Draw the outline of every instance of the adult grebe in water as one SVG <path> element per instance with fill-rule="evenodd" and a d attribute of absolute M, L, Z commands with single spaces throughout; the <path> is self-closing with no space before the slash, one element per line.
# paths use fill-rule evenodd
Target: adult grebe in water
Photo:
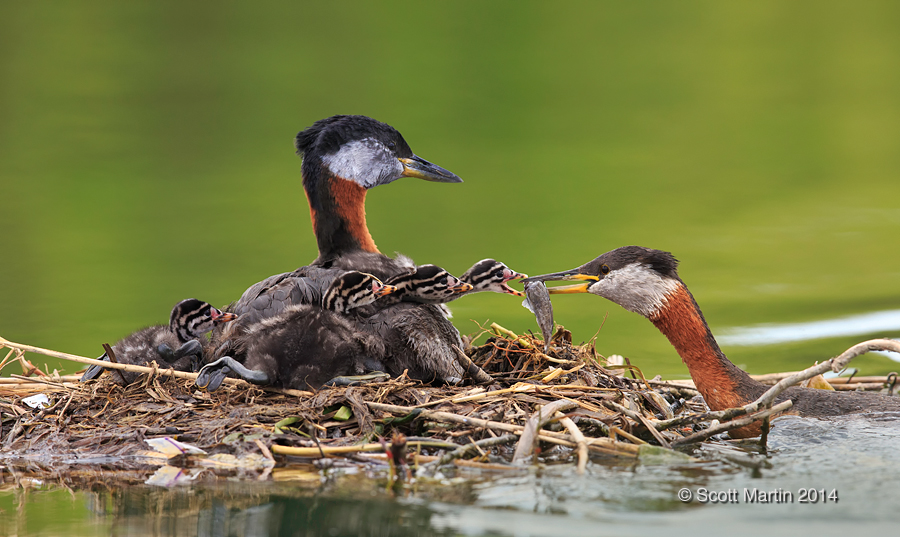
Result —
<path fill-rule="evenodd" d="M 582 280 L 586 283 L 549 289 L 550 294 L 589 293 L 603 297 L 647 318 L 667 337 L 687 366 L 695 385 L 711 409 L 718 410 L 745 405 L 759 398 L 769 387 L 756 381 L 729 361 L 716 342 L 694 298 L 677 273 L 677 261 L 670 253 L 637 246 L 627 246 L 610 251 L 575 269 L 528 278 L 522 281 Z M 792 400 L 793 405 L 788 413 L 811 417 L 822 417 L 881 410 L 900 411 L 900 398 L 857 392 L 839 392 L 797 387 L 791 387 L 781 394 L 775 401 Z M 759 424 L 734 430 L 729 434 L 736 439 L 760 435 Z"/>

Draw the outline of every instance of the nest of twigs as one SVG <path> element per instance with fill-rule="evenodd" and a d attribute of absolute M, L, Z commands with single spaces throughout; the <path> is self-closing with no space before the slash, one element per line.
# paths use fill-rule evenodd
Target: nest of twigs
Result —
<path fill-rule="evenodd" d="M 690 401 L 696 393 L 689 385 L 649 380 L 631 364 L 611 366 L 590 345 L 572 345 L 570 333 L 560 327 L 545 354 L 544 342 L 529 335 L 517 335 L 494 325 L 494 335 L 481 346 L 469 346 L 464 352 L 484 375 L 482 385 L 430 386 L 405 376 L 353 386 L 325 388 L 316 392 L 263 389 L 236 380 L 209 394 L 196 388 L 189 373 L 177 378 L 164 370 L 153 370 L 125 388 L 111 381 L 108 374 L 87 383 L 79 383 L 76 376 L 14 377 L 0 380 L 0 451 L 6 459 L 25 458 L 52 463 L 101 463 L 121 468 L 188 460 L 225 468 L 270 468 L 301 458 L 332 459 L 352 464 L 387 462 L 402 475 L 413 465 L 423 476 L 445 465 L 510 469 L 530 462 L 577 460 L 579 471 L 583 471 L 589 455 L 633 458 L 646 449 L 669 449 L 702 441 L 719 432 L 769 418 L 785 408 L 764 403 L 711 413 L 699 402 Z M 90 360 L 0 340 L 10 350 L 0 367 L 16 359 L 24 363 L 24 350 L 92 363 Z M 49 406 L 30 408 L 25 397 L 46 393 Z M 152 439 L 171 438 L 174 451 L 163 449 Z"/>

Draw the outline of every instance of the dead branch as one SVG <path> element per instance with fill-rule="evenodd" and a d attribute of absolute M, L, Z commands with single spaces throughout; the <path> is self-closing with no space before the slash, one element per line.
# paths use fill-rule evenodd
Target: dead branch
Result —
<path fill-rule="evenodd" d="M 513 464 L 520 464 L 532 455 L 537 431 L 542 428 L 544 424 L 551 420 L 556 412 L 573 408 L 578 404 L 569 400 L 559 400 L 540 407 L 527 421 L 516 448 L 513 458 Z"/>
<path fill-rule="evenodd" d="M 563 425 L 576 442 L 577 446 L 578 461 L 576 469 L 579 476 L 585 474 L 588 456 L 588 448 L 586 439 L 572 419 L 567 417 L 560 412 L 556 412 L 555 417 L 559 419 L 560 424 Z"/>

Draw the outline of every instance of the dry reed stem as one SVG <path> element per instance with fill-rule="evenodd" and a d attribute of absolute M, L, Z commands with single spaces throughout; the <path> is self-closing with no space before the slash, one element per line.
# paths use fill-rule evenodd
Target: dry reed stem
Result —
<path fill-rule="evenodd" d="M 154 372 L 154 368 L 125 364 L 119 364 L 70 354 L 12 342 L 0 337 L 0 347 L 8 347 L 61 359 L 91 365 L 95 365 L 110 369 L 116 369 L 141 373 L 150 373 Z M 171 370 L 156 370 L 159 374 L 188 379 L 196 379 L 197 374 Z"/>
<path fill-rule="evenodd" d="M 108 369 L 114 369 L 160 376 L 168 376 L 185 379 L 194 380 L 198 377 L 198 373 L 191 373 L 169 369 L 163 369 L 126 364 L 114 363 L 61 352 L 12 342 L 0 336 L 0 348 L 6 347 L 66 360 L 89 365 L 96 365 Z M 224 383 L 236 386 L 249 386 L 247 382 L 240 379 L 226 378 Z M 298 390 L 279 390 L 279 394 L 291 391 L 308 395 L 312 392 L 302 392 Z M 32 382 L 38 380 L 31 378 Z"/>
<path fill-rule="evenodd" d="M 649 443 L 625 431 L 618 427 L 609 427 L 611 434 L 619 435 L 629 440 L 638 445 L 649 444 Z"/>
<path fill-rule="evenodd" d="M 650 420 L 639 414 L 637 414 L 640 423 L 648 430 L 661 446 L 667 449 L 671 447 L 669 443 L 661 434 Z"/>
<path fill-rule="evenodd" d="M 489 326 L 495 334 L 509 339 L 512 342 L 524 348 L 531 349 L 536 348 L 522 336 L 519 335 L 512 331 L 501 326 L 495 322 L 494 322 Z"/>

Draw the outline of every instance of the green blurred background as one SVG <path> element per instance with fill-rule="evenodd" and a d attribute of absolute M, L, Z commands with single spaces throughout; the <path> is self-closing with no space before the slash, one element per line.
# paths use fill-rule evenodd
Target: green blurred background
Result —
<path fill-rule="evenodd" d="M 715 332 L 760 323 L 797 323 L 900 308 L 900 4 L 895 2 L 611 3 L 447 2 L 443 3 L 94 2 L 0 3 L 0 337 L 90 357 L 136 328 L 167 320 L 172 304 L 191 295 L 223 306 L 260 278 L 308 263 L 317 255 L 292 137 L 315 120 L 339 113 L 369 115 L 398 127 L 417 154 L 458 174 L 466 183 L 450 186 L 408 179 L 369 192 L 368 227 L 382 251 L 404 253 L 459 273 L 481 258 L 494 256 L 517 270 L 534 274 L 571 268 L 617 246 L 636 244 L 672 251 L 682 262 L 681 271 Z M 598 352 L 625 354 L 649 375 L 687 376 L 679 358 L 649 322 L 595 296 L 554 297 L 556 319 L 583 341 L 592 338 L 609 312 L 597 339 Z M 755 347 L 723 346 L 733 361 L 754 373 L 795 369 L 832 356 L 866 335 Z M 454 303 L 455 323 L 466 334 L 488 319 L 520 332 L 538 327 L 513 296 L 476 295 Z M 869 375 L 900 368 L 885 356 L 871 355 L 854 363 Z M 78 366 L 50 360 L 49 366 L 73 373 Z"/>

